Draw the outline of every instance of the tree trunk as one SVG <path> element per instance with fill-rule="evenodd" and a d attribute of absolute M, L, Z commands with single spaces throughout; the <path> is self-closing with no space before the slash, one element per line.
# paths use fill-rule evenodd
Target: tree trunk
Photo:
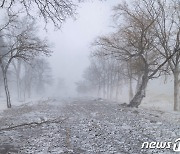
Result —
<path fill-rule="evenodd" d="M 106 98 L 109 99 L 109 95 L 110 93 L 109 94 L 110 86 L 109 81 L 110 83 L 109 79 L 109 75 L 108 73 L 107 80 L 107 94 Z"/>
<path fill-rule="evenodd" d="M 174 74 L 174 111 L 180 111 L 180 104 L 178 103 L 180 103 L 178 98 L 179 98 L 178 94 L 179 96 L 179 74 L 178 67 L 176 67 L 173 76 Z"/>
<path fill-rule="evenodd" d="M 104 80 L 103 87 L 103 97 L 105 100 L 106 96 L 106 87 L 105 82 Z"/>
<path fill-rule="evenodd" d="M 116 88 L 116 102 L 118 100 L 119 92 L 119 85 L 117 85 Z"/>
<path fill-rule="evenodd" d="M 110 101 L 112 99 L 113 95 L 113 86 L 114 85 L 110 84 L 110 88 L 109 95 Z"/>
<path fill-rule="evenodd" d="M 116 102 L 118 100 L 119 92 L 119 88 L 120 84 L 118 83 L 120 82 L 119 79 L 120 81 L 119 72 L 117 75 L 117 79 L 116 92 Z"/>
<path fill-rule="evenodd" d="M 6 95 L 7 105 L 8 108 L 11 108 L 11 105 L 10 94 L 8 86 L 7 79 L 6 72 L 4 72 L 3 75 L 4 86 Z"/>
<path fill-rule="evenodd" d="M 133 92 L 132 81 L 132 77 L 130 77 L 129 82 L 129 101 L 131 101 L 133 97 Z"/>
<path fill-rule="evenodd" d="M 10 95 L 8 87 L 7 78 L 7 71 L 4 67 L 2 61 L 0 61 L 1 68 L 3 77 L 4 88 L 6 96 L 7 107 L 10 108 L 11 108 L 11 104 Z"/>
<path fill-rule="evenodd" d="M 17 89 L 18 99 L 19 101 L 21 97 L 20 88 L 20 78 L 18 73 L 16 76 L 16 78 L 17 84 L 16 82 Z"/>
<path fill-rule="evenodd" d="M 147 69 L 142 77 L 141 81 L 141 85 L 139 86 L 135 95 L 128 105 L 130 107 L 137 107 L 141 104 L 142 100 L 145 96 L 145 93 L 148 81 L 149 81 L 148 74 L 148 72 Z"/>
<path fill-rule="evenodd" d="M 21 84 L 20 79 L 21 65 L 21 60 L 17 60 L 17 65 L 14 60 L 13 62 L 12 60 L 12 64 L 14 68 L 16 76 L 16 82 L 17 90 L 18 100 L 22 99 L 21 98 L 21 91 L 20 86 L 21 88 L 20 82 Z"/>
<path fill-rule="evenodd" d="M 142 77 L 142 73 L 140 73 L 139 72 L 138 77 L 136 88 L 136 92 L 137 92 L 140 86 L 141 86 L 141 84 L 142 80 L 141 82 Z"/>
<path fill-rule="evenodd" d="M 10 94 L 7 81 L 7 72 L 4 68 L 2 63 L 1 62 L 1 67 L 3 76 L 3 80 L 4 86 L 6 97 L 7 107 L 10 108 L 11 108 L 11 105 Z"/>
<path fill-rule="evenodd" d="M 98 84 L 97 97 L 101 97 L 100 93 L 101 87 L 100 82 L 99 80 Z"/>
<path fill-rule="evenodd" d="M 29 98 L 31 98 L 31 85 L 28 85 L 27 89 L 28 97 Z"/>

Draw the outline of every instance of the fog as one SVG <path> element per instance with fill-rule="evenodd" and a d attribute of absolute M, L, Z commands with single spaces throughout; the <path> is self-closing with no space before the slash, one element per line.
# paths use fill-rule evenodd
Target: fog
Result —
<path fill-rule="evenodd" d="M 99 36 L 104 35 L 114 30 L 112 22 L 112 8 L 119 1 L 114 1 L 112 2 L 87 2 L 80 4 L 77 10 L 77 14 L 74 19 L 72 18 L 67 20 L 62 26 L 61 30 L 54 30 L 53 26 L 48 25 L 47 31 L 42 31 L 40 35 L 46 35 L 49 41 L 52 42 L 54 47 L 52 56 L 49 59 L 51 66 L 53 70 L 53 74 L 55 82 L 56 82 L 58 78 L 62 78 L 65 83 L 68 96 L 76 96 L 75 83 L 76 82 L 82 79 L 82 73 L 89 65 L 90 46 L 94 39 Z M 53 89 L 52 92 L 53 95 Z"/>
<path fill-rule="evenodd" d="M 51 21 L 45 24 L 43 20 L 41 19 L 37 22 L 39 29 L 36 34 L 42 38 L 46 37 L 48 41 L 53 52 L 50 57 L 44 58 L 49 62 L 52 72 L 48 72 L 52 77 L 51 84 L 47 84 L 39 89 L 32 90 L 32 98 L 39 97 L 37 93 L 42 90 L 40 97 L 50 98 L 53 97 L 74 97 L 81 96 L 77 91 L 77 87 L 76 83 L 83 80 L 83 75 L 85 70 L 91 65 L 89 57 L 92 49 L 91 44 L 100 36 L 105 36 L 115 31 L 118 26 L 114 24 L 113 17 L 113 7 L 120 3 L 118 0 L 112 1 L 90 1 L 82 3 L 79 3 L 74 17 L 67 18 L 66 21 L 63 21 L 60 29 L 57 29 Z M 165 102 L 169 103 L 172 108 L 173 102 L 173 80 L 169 76 L 166 83 L 164 75 L 162 78 L 150 80 L 148 84 L 145 102 L 147 102 L 153 98 L 153 104 L 156 104 L 156 102 Z M 129 85 L 126 83 L 119 86 L 120 92 L 117 100 L 121 102 L 129 102 L 129 95 L 128 93 Z M 17 100 L 16 86 L 16 82 L 14 79 L 10 79 L 10 92 L 13 97 Z M 86 96 L 103 97 L 101 92 L 100 96 L 97 89 L 94 89 L 82 96 Z M 135 93 L 136 85 L 136 81 L 133 85 L 133 90 Z M 115 89 L 112 90 L 113 95 L 115 95 Z M 24 73 L 21 73 L 22 79 Z M 36 85 L 38 82 L 37 80 L 34 84 Z M 1 17 L 3 22 L 4 18 L 5 17 Z M 1 86 L 2 92 L 4 88 Z"/>
<path fill-rule="evenodd" d="M 112 8 L 119 3 L 116 1 L 107 1 L 105 2 L 88 2 L 80 4 L 77 11 L 76 19 L 68 19 L 62 26 L 61 30 L 54 30 L 53 26 L 49 26 L 46 32 L 42 34 L 47 36 L 49 40 L 54 44 L 53 53 L 49 60 L 53 71 L 54 85 L 50 90 L 49 95 L 56 96 L 62 96 L 67 97 L 74 96 L 78 96 L 76 89 L 76 82 L 82 79 L 83 71 L 90 65 L 89 61 L 89 57 L 91 49 L 91 44 L 98 36 L 102 36 L 112 32 L 115 30 L 112 17 L 113 13 Z M 172 108 L 173 90 L 173 82 L 171 78 L 166 83 L 164 77 L 161 78 L 152 80 L 148 85 L 147 96 L 144 102 L 146 102 L 154 98 L 153 100 L 157 100 L 153 104 L 153 105 L 159 102 L 163 102 L 170 103 Z M 128 102 L 128 85 L 126 84 L 121 87 L 122 91 L 120 95 L 120 102 Z M 58 79 L 62 79 L 64 83 L 61 90 L 57 90 L 56 85 Z"/>
<path fill-rule="evenodd" d="M 122 1 L 116 0 L 22 0 L 2 0 L 0 4 L 0 154 L 14 153 L 23 154 L 35 154 L 62 153 L 81 154 L 138 153 L 172 153 L 180 151 L 180 69 L 180 5 L 179 0 L 175 0 L 171 3 L 165 0 L 154 1 L 150 0 L 128 0 Z"/>

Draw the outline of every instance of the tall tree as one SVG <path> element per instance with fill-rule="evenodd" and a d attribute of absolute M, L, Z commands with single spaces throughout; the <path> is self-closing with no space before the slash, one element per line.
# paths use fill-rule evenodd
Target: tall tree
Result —
<path fill-rule="evenodd" d="M 180 83 L 180 2 L 177 0 L 173 0 L 172 2 L 168 2 L 164 0 L 158 2 L 158 4 L 160 11 L 159 17 L 156 20 L 157 24 L 155 24 L 153 28 L 154 28 L 156 33 L 157 41 L 156 47 L 162 55 L 166 58 L 175 53 L 173 57 L 168 61 L 167 66 L 167 70 L 169 70 L 170 69 L 173 75 L 174 79 L 174 110 L 176 111 L 180 111 L 180 101 L 179 97 L 180 89 L 179 91 Z M 147 9 L 151 18 L 157 13 L 156 9 L 154 5 L 151 5 L 151 11 L 149 7 L 147 7 Z"/>
<path fill-rule="evenodd" d="M 148 83 L 150 79 L 156 78 L 166 71 L 165 66 L 178 52 L 178 50 L 174 50 L 168 55 L 164 57 L 161 51 L 162 47 L 163 46 L 159 46 L 158 41 L 156 30 L 154 28 L 158 23 L 158 18 L 161 18 L 162 12 L 161 6 L 159 1 L 155 2 L 150 0 L 150 1 L 145 0 L 141 1 L 137 1 L 135 0 L 130 7 L 127 3 L 120 4 L 114 9 L 115 13 L 116 21 L 123 21 L 118 26 L 118 31 L 110 37 L 103 38 L 101 42 L 97 44 L 101 48 L 106 49 L 99 53 L 103 56 L 113 56 L 122 61 L 127 61 L 131 60 L 132 63 L 140 61 L 140 65 L 139 66 L 142 74 L 139 85 L 135 94 L 128 106 L 134 107 L 138 107 L 141 103 L 142 100 L 145 95 L 146 88 Z M 156 13 L 152 15 L 152 14 L 148 13 L 153 9 L 154 9 Z M 166 3 L 167 6 L 170 3 Z"/>
<path fill-rule="evenodd" d="M 14 59 L 21 59 L 25 61 L 28 61 L 39 55 L 50 55 L 51 52 L 48 45 L 46 40 L 42 40 L 36 36 L 36 29 L 35 24 L 33 21 L 29 20 L 23 20 L 21 21 L 15 22 L 9 25 L 11 27 L 7 27 L 3 32 L 3 36 L 2 38 L 4 41 L 4 49 L 0 56 L 0 61 L 1 69 L 3 74 L 4 84 L 7 101 L 7 107 L 10 108 L 11 106 L 10 95 L 8 87 L 7 74 L 7 73 L 9 66 Z"/>

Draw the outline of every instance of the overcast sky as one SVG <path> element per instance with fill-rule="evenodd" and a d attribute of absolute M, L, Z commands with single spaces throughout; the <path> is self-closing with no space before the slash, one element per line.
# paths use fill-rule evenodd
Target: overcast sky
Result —
<path fill-rule="evenodd" d="M 46 34 L 49 40 L 54 46 L 53 50 L 54 50 L 53 56 L 49 58 L 51 65 L 53 69 L 53 74 L 55 79 L 59 78 L 63 78 L 68 86 L 69 90 L 74 88 L 74 83 L 80 80 L 82 76 L 83 70 L 88 67 L 89 63 L 88 57 L 90 52 L 90 45 L 97 36 L 103 35 L 108 33 L 113 30 L 112 25 L 112 7 L 117 4 L 118 0 L 112 0 L 114 1 L 104 2 L 97 1 L 95 2 L 88 2 L 80 4 L 77 13 L 77 17 L 76 15 L 77 20 L 69 19 L 62 26 L 61 30 L 55 31 L 53 27 L 48 27 L 48 31 Z"/>
<path fill-rule="evenodd" d="M 49 24 L 47 28 L 48 31 L 44 31 L 42 26 L 39 32 L 40 35 L 48 37 L 50 43 L 54 45 L 53 50 L 54 52 L 50 58 L 48 58 L 51 66 L 54 80 L 54 86 L 56 86 L 58 78 L 63 78 L 68 91 L 67 96 L 75 92 L 75 82 L 81 80 L 83 72 L 89 65 L 90 44 L 94 41 L 95 38 L 101 35 L 105 35 L 113 31 L 113 27 L 112 17 L 113 13 L 112 10 L 113 6 L 118 4 L 119 0 L 108 0 L 103 2 L 94 0 L 94 2 L 89 2 L 81 3 L 77 11 L 76 20 L 69 19 L 63 24 L 61 29 L 57 31 L 54 31 L 54 26 Z M 169 80 L 170 82 L 169 86 L 165 85 L 164 89 L 158 85 L 163 85 L 163 80 L 159 83 L 154 79 L 148 86 L 147 92 L 152 91 L 155 93 L 158 91 L 164 91 L 169 94 L 173 92 L 172 84 L 172 80 Z M 55 92 L 53 91 L 56 90 L 58 95 L 59 90 L 55 89 L 53 89 L 51 95 Z M 3 21 L 4 16 L 0 16 L 0 21 Z M 3 10 L 1 10 L 0 14 L 3 14 Z M 41 20 L 38 22 L 41 24 Z M 153 90 L 156 89 L 157 91 Z"/>

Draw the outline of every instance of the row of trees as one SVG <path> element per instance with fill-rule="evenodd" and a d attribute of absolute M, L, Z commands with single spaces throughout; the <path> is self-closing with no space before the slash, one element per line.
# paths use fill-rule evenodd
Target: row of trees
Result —
<path fill-rule="evenodd" d="M 139 83 L 140 76 L 141 74 L 136 72 L 138 71 L 135 65 L 136 64 L 130 63 L 122 62 L 116 59 L 115 60 L 113 56 L 106 58 L 108 57 L 100 56 L 92 56 L 90 62 L 90 66 L 84 71 L 83 76 L 83 80 L 76 83 L 77 88 L 77 92 L 83 94 L 95 94 L 96 96 L 105 98 L 110 99 L 114 99 L 118 100 L 123 87 L 123 86 L 128 84 L 129 92 L 129 100 L 131 100 L 133 96 L 134 84 L 133 80 L 134 81 L 138 81 Z M 139 84 L 138 82 L 137 87 Z"/>
<path fill-rule="evenodd" d="M 76 83 L 77 87 L 77 92 L 80 93 L 93 93 L 91 92 L 97 93 L 97 96 L 101 96 L 108 99 L 111 99 L 115 97 L 118 99 L 118 95 L 120 90 L 120 84 L 121 86 L 123 81 L 122 79 L 122 75 L 121 73 L 125 70 L 120 70 L 120 63 L 119 63 L 112 58 L 106 59 L 102 57 L 95 57 L 91 59 L 91 64 L 84 72 L 83 76 L 84 80 Z M 116 93 L 115 95 L 114 97 L 114 93 Z"/>
<path fill-rule="evenodd" d="M 19 100 L 24 100 L 27 98 L 31 98 L 31 97 L 33 93 L 40 95 L 46 92 L 45 89 L 46 89 L 46 85 L 50 86 L 52 83 L 51 68 L 47 60 L 43 58 L 35 58 L 29 63 L 27 63 L 21 60 L 15 60 L 12 62 L 12 66 L 9 72 L 10 75 L 9 78 L 10 81 L 14 79 L 15 83 L 17 83 L 13 86 L 16 87 L 17 91 L 16 93 L 18 97 Z"/>
<path fill-rule="evenodd" d="M 7 107 L 10 108 L 11 107 L 11 103 L 8 80 L 9 79 L 13 80 L 14 77 L 16 82 L 17 88 L 17 92 L 20 99 L 21 95 L 21 92 L 26 93 L 30 96 L 31 91 L 33 83 L 36 87 L 43 89 L 43 83 L 49 83 L 49 79 L 50 77 L 48 73 L 50 69 L 48 64 L 46 60 L 41 56 L 50 56 L 52 52 L 48 43 L 46 39 L 41 39 L 37 34 L 37 29 L 35 21 L 43 18 L 46 24 L 52 22 L 55 27 L 59 28 L 64 20 L 69 17 L 73 16 L 75 12 L 76 5 L 69 0 L 44 0 L 46 1 L 38 0 L 24 0 L 20 1 L 14 0 L 2 0 L 0 3 L 0 9 L 1 15 L 4 15 L 5 19 L 0 21 L 0 75 L 0 79 L 3 83 L 5 91 L 7 102 Z"/>
<path fill-rule="evenodd" d="M 174 110 L 179 111 L 180 107 L 179 93 L 180 81 L 179 77 L 180 75 L 180 68 L 179 64 L 180 60 L 180 4 L 178 0 L 172 0 L 171 2 L 164 0 L 145 0 L 139 1 L 135 0 L 130 4 L 125 2 L 114 7 L 114 20 L 117 28 L 116 32 L 107 36 L 99 37 L 93 44 L 93 50 L 92 54 L 95 59 L 107 59 L 106 63 L 110 66 L 108 63 L 109 60 L 119 64 L 116 66 L 119 67 L 116 72 L 115 70 L 114 76 L 116 76 L 117 72 L 120 72 L 120 76 L 126 77 L 130 84 L 134 80 L 137 84 L 134 96 L 130 89 L 130 95 L 133 96 L 128 106 L 133 107 L 137 107 L 141 104 L 142 100 L 145 96 L 146 88 L 149 81 L 155 78 L 157 78 L 163 75 L 168 75 L 172 74 L 174 78 Z M 110 68 L 109 72 L 113 72 L 112 68 Z M 117 85 L 120 83 L 117 81 Z M 104 70 L 106 73 L 108 72 Z"/>
<path fill-rule="evenodd" d="M 23 88 L 19 85 L 22 83 L 20 78 L 23 73 L 24 87 L 24 92 L 25 94 L 28 90 L 30 94 L 30 92 L 31 82 L 33 77 L 35 77 L 33 73 L 35 72 L 31 71 L 36 69 L 36 77 L 38 75 L 39 78 L 42 78 L 42 73 L 37 72 L 40 71 L 45 71 L 44 66 L 40 66 L 41 64 L 45 65 L 45 61 L 41 60 L 43 59 L 39 59 L 36 57 L 41 57 L 43 55 L 49 56 L 50 55 L 52 51 L 50 49 L 48 44 L 46 40 L 42 40 L 36 35 L 37 31 L 34 20 L 28 19 L 29 18 L 18 20 L 17 16 L 12 18 L 14 18 L 13 20 L 9 20 L 8 22 L 3 28 L 0 32 L 1 36 L 0 35 L 1 40 L 0 61 L 1 71 L 3 79 L 4 87 L 7 101 L 7 105 L 9 109 L 11 107 L 10 92 L 9 93 L 7 74 L 11 75 L 11 79 L 12 77 L 12 73 L 15 74 L 16 79 L 17 83 L 17 89 L 19 97 L 20 97 L 20 88 L 22 89 Z M 24 73 L 21 72 L 24 71 Z"/>
<path fill-rule="evenodd" d="M 46 85 L 51 85 L 52 83 L 51 69 L 49 64 L 47 60 L 43 58 L 38 58 L 38 57 L 28 62 L 28 63 L 20 59 L 15 59 L 13 60 L 11 65 L 7 72 L 8 86 L 11 92 L 12 92 L 17 96 L 18 100 L 23 100 L 24 102 L 26 98 L 31 98 L 33 94 L 33 92 L 35 92 L 34 94 L 38 94 L 40 95 L 44 93 L 45 93 L 45 89 Z M 0 85 L 0 89 L 3 89 L 3 80 L 2 73 L 1 71 L 0 79 L 1 83 Z M 0 94 L 1 98 L 3 96 L 3 92 L 1 91 L 0 90 Z"/>

